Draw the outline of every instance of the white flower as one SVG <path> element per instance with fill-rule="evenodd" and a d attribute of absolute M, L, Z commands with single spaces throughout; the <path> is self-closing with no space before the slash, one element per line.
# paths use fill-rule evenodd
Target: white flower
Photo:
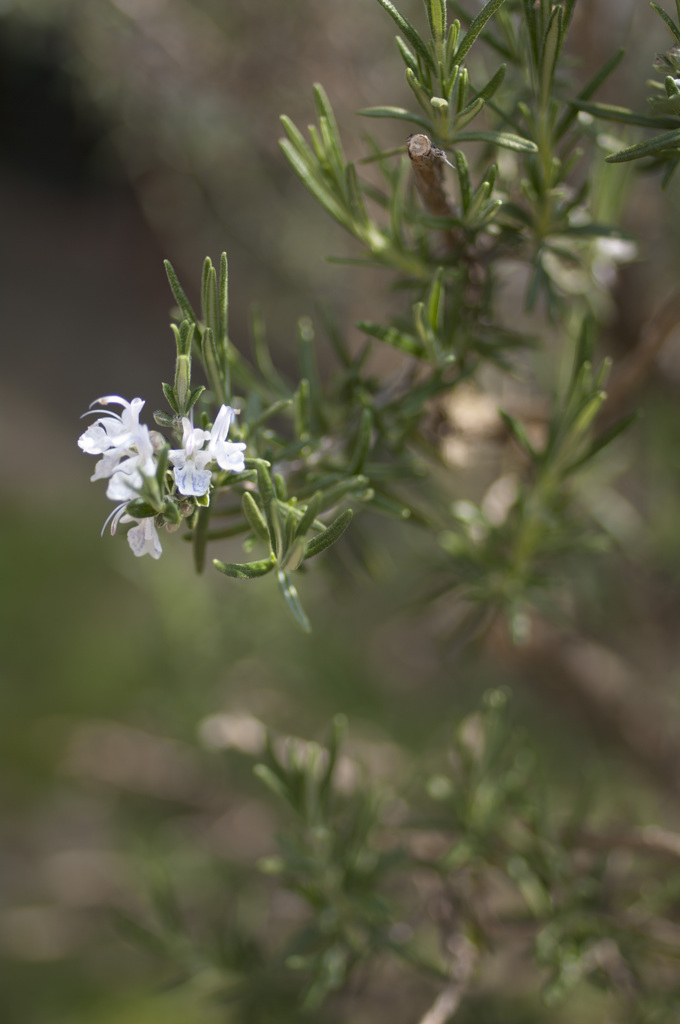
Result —
<path fill-rule="evenodd" d="M 105 396 L 92 403 L 101 405 L 118 404 L 124 406 L 121 414 L 108 411 L 93 423 L 83 435 L 78 439 L 78 445 L 84 451 L 91 454 L 102 454 L 112 447 L 127 446 L 140 428 L 139 415 L 145 403 L 141 398 L 136 398 L 129 402 L 119 396 Z"/>
<path fill-rule="evenodd" d="M 215 460 L 222 469 L 232 472 L 242 472 L 245 467 L 243 452 L 247 446 L 243 443 L 236 443 L 225 441 L 235 413 L 234 409 L 223 405 L 220 409 L 210 432 L 194 427 L 188 418 L 183 418 L 183 431 L 182 448 L 169 451 L 169 458 L 175 468 L 174 473 L 176 485 L 181 494 L 188 496 L 203 496 L 208 492 L 211 481 L 211 472 L 206 467 Z M 206 439 L 209 445 L 203 449 Z"/>
<path fill-rule="evenodd" d="M 175 468 L 174 475 L 179 492 L 186 496 L 202 496 L 208 492 L 211 481 L 211 472 L 204 467 L 214 458 L 209 451 L 201 451 L 202 445 L 209 436 L 207 432 L 199 428 L 194 428 L 188 417 L 182 418 L 183 428 L 182 448 L 169 451 L 169 459 Z"/>
<path fill-rule="evenodd" d="M 162 555 L 162 548 L 153 517 L 146 517 L 142 519 L 137 519 L 129 515 L 123 515 L 119 521 L 123 523 L 133 522 L 137 524 L 128 531 L 127 540 L 134 555 L 138 557 L 148 554 L 156 560 Z"/>
<path fill-rule="evenodd" d="M 243 453 L 246 447 L 245 443 L 237 443 L 225 441 L 236 412 L 232 407 L 222 405 L 213 424 L 208 443 L 208 451 L 212 452 L 215 459 L 220 467 L 224 470 L 232 472 L 243 472 L 245 468 L 245 461 Z"/>
<path fill-rule="evenodd" d="M 111 523 L 110 529 L 111 535 L 115 535 L 119 523 L 128 523 L 133 522 L 138 524 L 129 530 L 127 536 L 129 544 L 135 556 L 139 557 L 145 554 L 149 554 L 156 559 L 162 554 L 162 548 L 155 524 L 154 517 L 137 518 L 126 513 L 127 499 L 117 506 L 106 521 L 102 530 L 102 536 L 107 525 Z"/>
<path fill-rule="evenodd" d="M 96 465 L 92 480 L 109 478 L 119 471 L 127 474 L 140 473 L 150 476 L 154 474 L 153 446 L 148 428 L 139 423 L 139 415 L 145 401 L 138 397 L 129 402 L 119 396 L 104 396 L 92 404 L 120 404 L 123 408 L 121 414 L 110 411 L 98 418 L 78 440 L 79 447 L 88 454 L 100 454 L 104 456 Z"/>
<path fill-rule="evenodd" d="M 113 473 L 109 481 L 106 492 L 106 496 L 110 499 L 119 502 L 127 502 L 140 497 L 140 491 L 143 486 L 144 480 L 142 474 L 135 470 L 132 473 L 121 470 Z"/>

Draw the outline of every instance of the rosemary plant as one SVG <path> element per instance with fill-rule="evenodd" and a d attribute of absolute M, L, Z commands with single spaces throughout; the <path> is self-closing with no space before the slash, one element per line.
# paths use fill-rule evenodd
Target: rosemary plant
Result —
<path fill-rule="evenodd" d="M 259 313 L 252 316 L 250 349 L 228 333 L 227 257 L 204 263 L 199 307 L 193 307 L 169 262 L 165 265 L 175 302 L 176 371 L 152 430 L 140 421 L 143 400 L 102 397 L 79 446 L 99 458 L 93 479 L 107 478 L 114 523 L 130 523 L 128 538 L 134 554 L 161 554 L 160 530 L 185 529 L 200 573 L 210 546 L 214 566 L 235 587 L 272 575 L 299 626 L 311 628 L 295 584 L 315 557 L 375 516 L 387 515 L 432 537 L 432 580 L 466 599 L 474 624 L 505 616 L 515 642 L 529 640 L 531 607 L 562 599 L 574 554 L 599 552 L 611 539 L 579 482 L 631 420 L 616 406 L 603 418 L 609 362 L 595 356 L 617 264 L 636 252 L 619 225 L 628 177 L 612 164 L 645 157 L 669 179 L 680 158 L 680 26 L 655 4 L 677 43 L 656 62 L 666 79 L 645 116 L 597 103 L 594 95 L 623 58 L 618 51 L 585 84 L 575 87 L 563 60 L 576 0 L 493 0 L 480 4 L 425 0 L 421 30 L 389 0 L 378 1 L 397 29 L 397 50 L 413 97 L 409 108 L 382 102 L 359 112 L 372 125 L 381 122 L 388 142 L 369 137 L 360 166 L 346 159 L 332 103 L 321 85 L 314 86 L 315 121 L 306 134 L 284 115 L 282 149 L 293 170 L 326 213 L 356 240 L 355 267 L 383 267 L 395 289 L 389 320 L 362 320 L 358 346 L 328 314 L 322 324 L 336 364 L 334 374 L 318 372 L 316 330 L 307 316 L 297 324 L 298 376 L 292 381 L 275 365 Z M 234 922 L 214 945 L 192 938 L 169 888 L 156 893 L 153 925 L 126 924 L 149 945 L 168 954 L 184 978 L 209 970 L 228 1019 L 248 1022 L 353 1019 L 350 997 L 367 966 L 393 958 L 440 988 L 422 1024 L 445 1024 L 498 950 L 533 950 L 537 982 L 550 1006 L 585 979 L 613 995 L 618 1020 L 660 1022 L 678 1019 L 680 985 L 669 963 L 680 951 L 673 910 L 678 884 L 664 858 L 678 855 L 677 838 L 658 829 L 594 832 L 578 809 L 557 814 L 532 779 L 532 754 L 506 720 L 506 693 L 497 689 L 455 732 L 452 752 L 409 764 L 402 787 L 375 787 L 341 751 L 342 717 L 336 718 L 328 746 L 268 737 L 255 773 L 288 811 L 280 854 L 260 861 L 258 880 L 293 892 L 305 909 L 302 923 L 273 944 Z M 486 401 L 497 472 L 484 496 L 462 494 L 451 449 L 464 398 Z M 598 117 L 665 131 L 615 153 L 595 125 Z M 398 367 L 381 376 L 368 366 L 369 355 L 379 345 L 394 349 Z M 509 281 L 521 286 L 521 312 L 508 313 Z M 225 560 L 234 537 L 243 539 L 244 561 Z M 423 900 L 438 909 L 426 920 Z M 531 401 L 542 383 L 538 414 Z M 625 851 L 615 871 L 610 856 Z M 194 383 L 197 363 L 205 384 Z"/>
<path fill-rule="evenodd" d="M 608 216 L 617 204 L 602 202 L 603 187 L 590 188 L 591 161 L 599 158 L 595 133 L 579 111 L 617 65 L 619 52 L 576 94 L 559 63 L 575 5 L 491 0 L 473 17 L 457 4 L 427 0 L 427 35 L 421 33 L 387 0 L 379 0 L 399 31 L 397 46 L 413 96 L 413 109 L 382 105 L 359 112 L 368 120 L 388 119 L 412 134 L 388 151 L 370 137 L 364 165 L 375 171 L 366 181 L 346 158 L 330 100 L 320 84 L 313 89 L 318 123 L 309 127 L 309 139 L 285 116 L 282 148 L 292 167 L 323 208 L 358 241 L 360 255 L 350 262 L 387 268 L 401 296 L 389 322 L 362 321 L 357 327 L 368 339 L 357 350 L 327 316 L 326 328 L 338 369 L 326 380 L 317 370 L 315 328 L 306 316 L 298 324 L 299 379 L 290 381 L 274 365 L 260 315 L 252 317 L 251 353 L 228 336 L 227 256 L 217 266 L 205 259 L 199 311 L 195 311 L 170 264 L 165 264 L 176 304 L 174 383 L 162 387 L 170 409 L 153 414 L 164 435 L 139 423 L 140 402 L 110 396 L 125 412 L 100 415 L 79 442 L 85 451 L 102 456 L 93 478 L 108 478 L 107 496 L 118 503 L 111 524 L 133 523 L 127 536 L 135 554 L 161 555 L 160 530 L 188 529 L 199 573 L 210 543 L 241 536 L 248 561 L 212 559 L 216 570 L 238 581 L 275 574 L 289 609 L 304 630 L 310 627 L 293 581 L 313 558 L 339 539 L 356 510 L 394 516 L 429 528 L 439 543 L 450 585 L 484 608 L 503 608 L 517 628 L 537 591 L 547 585 L 561 556 L 601 545 L 604 538 L 574 498 L 573 480 L 628 422 L 622 419 L 604 433 L 597 425 L 609 365 L 593 366 L 605 266 L 629 255 L 623 234 Z M 570 368 L 548 383 L 557 397 L 533 440 L 521 417 L 502 409 L 499 430 L 519 448 L 515 493 L 492 523 L 482 506 L 454 504 L 453 519 L 445 512 L 456 489 L 437 468 L 448 411 L 462 383 L 469 388 L 491 367 L 516 377 L 523 353 L 549 343 L 556 361 Z M 516 329 L 503 311 L 503 282 L 510 268 L 525 268 L 525 310 L 535 313 L 531 329 Z M 402 366 L 381 379 L 366 367 L 375 343 L 397 349 Z M 192 362 L 199 361 L 207 385 L 193 385 Z M 433 416 L 444 420 L 438 434 L 432 430 Z M 422 481 L 434 473 L 436 489 Z M 615 176 L 606 189 L 623 187 Z"/>

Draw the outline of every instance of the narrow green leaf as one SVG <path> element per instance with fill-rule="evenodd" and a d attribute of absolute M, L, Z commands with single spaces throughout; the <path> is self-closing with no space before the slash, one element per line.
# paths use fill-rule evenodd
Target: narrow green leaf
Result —
<path fill-rule="evenodd" d="M 411 45 L 431 71 L 435 72 L 434 62 L 430 53 L 425 43 L 419 34 L 407 19 L 403 17 L 390 0 L 377 0 L 381 5 L 390 15 L 395 23 Z"/>
<path fill-rule="evenodd" d="M 650 117 L 635 113 L 629 109 L 608 104 L 593 103 L 585 102 L 576 99 L 569 102 L 578 110 L 582 110 L 594 116 L 621 123 L 641 126 L 656 129 L 663 127 L 671 129 L 678 126 L 678 118 Z"/>
<path fill-rule="evenodd" d="M 227 395 L 224 389 L 223 377 L 220 371 L 219 358 L 213 333 L 210 328 L 205 328 L 201 338 L 201 352 L 204 368 L 214 390 L 221 404 L 227 404 Z"/>
<path fill-rule="evenodd" d="M 399 501 L 388 496 L 380 491 L 376 491 L 373 495 L 370 502 L 371 508 L 377 510 L 381 513 L 403 521 L 409 519 L 413 516 L 413 511 Z M 419 521 L 425 525 L 425 521 L 419 516 Z"/>
<path fill-rule="evenodd" d="M 198 574 L 202 574 L 205 564 L 205 556 L 208 538 L 208 531 L 211 514 L 210 506 L 199 508 L 195 527 L 193 531 L 193 552 L 195 569 Z"/>
<path fill-rule="evenodd" d="M 447 24 L 446 5 L 445 0 L 425 0 L 425 4 L 431 31 L 434 41 L 441 42 L 445 37 Z"/>
<path fill-rule="evenodd" d="M 536 452 L 521 422 L 503 410 L 499 409 L 498 411 L 509 432 L 519 445 L 530 457 L 533 461 L 537 457 Z"/>
<path fill-rule="evenodd" d="M 680 162 L 680 157 L 673 160 L 669 160 L 666 170 L 662 178 L 661 185 L 663 191 L 668 185 Z"/>
<path fill-rule="evenodd" d="M 456 62 L 460 64 L 468 52 L 488 21 L 503 4 L 506 0 L 489 0 L 479 14 L 474 18 L 456 50 L 455 55 Z"/>
<path fill-rule="evenodd" d="M 331 735 L 328 750 L 329 755 L 327 765 L 319 786 L 319 799 L 321 807 L 325 807 L 331 792 L 333 777 L 347 727 L 347 719 L 345 715 L 339 714 L 333 718 Z"/>
<path fill-rule="evenodd" d="M 219 316 L 218 312 L 217 275 L 216 270 L 209 257 L 205 257 L 202 279 L 202 305 L 203 319 L 216 337 L 217 333 Z"/>
<path fill-rule="evenodd" d="M 322 512 L 334 507 L 344 498 L 351 494 L 362 499 L 369 490 L 368 485 L 368 479 L 364 476 L 361 475 L 347 479 L 341 480 L 324 487 L 321 481 L 316 481 L 316 485 L 322 490 L 321 503 L 320 511 Z"/>
<path fill-rule="evenodd" d="M 640 412 L 637 410 L 623 418 L 605 431 L 592 441 L 586 453 L 580 458 L 568 466 L 565 470 L 565 474 L 571 474 L 582 466 L 611 443 L 631 426 L 633 422 L 637 421 L 640 417 Z"/>
<path fill-rule="evenodd" d="M 382 325 L 367 321 L 361 321 L 356 324 L 357 328 L 389 345 L 409 354 L 421 358 L 426 355 L 422 345 L 413 335 L 407 334 L 395 328 Z"/>
<path fill-rule="evenodd" d="M 164 265 L 170 286 L 176 301 L 182 313 L 183 318 L 188 319 L 194 323 L 197 323 L 197 318 L 190 303 L 179 282 L 179 280 L 170 261 L 166 259 Z"/>
<path fill-rule="evenodd" d="M 323 144 L 323 156 L 320 160 L 321 168 L 326 177 L 330 179 L 329 184 L 341 194 L 344 183 L 344 157 L 333 134 L 327 118 L 322 116 L 319 120 L 319 127 Z M 310 133 L 314 129 L 310 127 Z"/>
<path fill-rule="evenodd" d="M 528 29 L 531 49 L 535 67 L 538 68 L 540 63 L 540 28 L 534 0 L 522 0 L 525 21 Z"/>
<path fill-rule="evenodd" d="M 359 426 L 353 454 L 347 468 L 347 473 L 353 476 L 359 474 L 362 470 L 371 447 L 372 434 L 373 428 L 373 417 L 369 408 L 364 408 L 361 413 Z"/>
<path fill-rule="evenodd" d="M 338 127 L 334 112 L 327 95 L 323 87 L 320 83 L 315 83 L 313 90 L 315 104 L 320 123 L 323 118 L 329 128 L 332 145 L 338 156 L 340 166 L 344 165 L 345 160 Z"/>
<path fill-rule="evenodd" d="M 619 64 L 625 52 L 624 48 L 620 48 L 608 59 L 577 95 L 577 100 L 586 101 L 594 94 Z M 561 139 L 578 115 L 578 108 L 572 106 L 562 117 L 555 131 L 556 140 Z"/>
<path fill-rule="evenodd" d="M 213 564 L 217 570 L 232 578 L 241 579 L 251 579 L 259 577 L 271 572 L 275 565 L 275 560 L 271 557 L 267 559 L 246 563 L 224 563 L 214 558 Z"/>
<path fill-rule="evenodd" d="M 606 162 L 611 163 L 625 162 L 667 151 L 677 150 L 680 145 L 680 127 L 676 129 L 622 150 L 606 157 Z"/>
<path fill-rule="evenodd" d="M 460 22 L 456 19 L 449 25 L 445 47 L 445 65 L 452 73 L 455 66 L 455 53 L 460 35 Z M 455 74 L 452 74 L 452 84 L 455 77 Z"/>
<path fill-rule="evenodd" d="M 305 560 L 313 557 L 325 550 L 338 540 L 349 524 L 353 516 L 353 510 L 347 509 L 338 516 L 325 530 L 313 537 L 307 544 L 305 556 Z"/>
<path fill-rule="evenodd" d="M 290 579 L 289 575 L 284 571 L 278 569 L 277 574 L 278 582 L 286 604 L 295 619 L 305 632 L 311 632 L 311 625 L 301 605 L 297 591 Z"/>
<path fill-rule="evenodd" d="M 467 161 L 462 151 L 456 150 L 454 156 L 459 182 L 461 201 L 461 206 L 464 214 L 469 206 L 471 195 L 469 173 Z"/>
<path fill-rule="evenodd" d="M 370 219 L 367 212 L 357 177 L 355 165 L 350 162 L 345 166 L 345 185 L 349 203 L 349 208 L 352 215 L 358 226 L 364 227 L 370 224 Z"/>
<path fill-rule="evenodd" d="M 244 515 L 249 525 L 255 536 L 266 543 L 269 543 L 269 533 L 266 520 L 250 491 L 245 491 L 242 497 L 242 506 Z"/>
<path fill-rule="evenodd" d="M 201 385 L 191 391 L 186 405 L 187 412 L 191 410 L 201 396 L 206 390 L 205 386 Z"/>
<path fill-rule="evenodd" d="M 482 90 L 479 91 L 476 98 L 480 98 L 487 102 L 490 100 L 502 83 L 504 79 L 507 68 L 507 64 L 503 63 L 497 71 L 487 83 Z"/>
<path fill-rule="evenodd" d="M 267 420 L 281 412 L 290 408 L 293 402 L 292 398 L 278 400 L 273 403 L 255 417 L 252 421 L 248 421 L 245 425 L 247 428 L 248 436 L 252 436 Z"/>
<path fill-rule="evenodd" d="M 565 37 L 571 21 L 577 0 L 564 0 L 563 32 L 563 41 Z"/>
<path fill-rule="evenodd" d="M 462 128 L 476 117 L 479 112 L 484 108 L 484 101 L 481 97 L 477 97 L 464 107 L 456 117 L 454 123 L 454 127 L 457 131 Z"/>
<path fill-rule="evenodd" d="M 434 333 L 438 334 L 441 328 L 444 302 L 445 292 L 443 285 L 443 277 L 444 267 L 438 267 L 433 278 L 432 283 L 426 301 L 426 314 L 428 323 Z"/>
<path fill-rule="evenodd" d="M 396 39 L 397 46 L 403 59 L 405 64 L 414 74 L 418 74 L 419 69 L 416 58 L 401 37 L 397 36 Z"/>
<path fill-rule="evenodd" d="M 162 387 L 163 394 L 173 410 L 178 416 L 180 415 L 179 408 L 176 400 L 173 386 L 163 382 Z"/>
<path fill-rule="evenodd" d="M 291 794 L 284 780 L 265 764 L 259 763 L 253 767 L 253 774 L 267 786 L 273 794 L 289 803 L 291 802 Z"/>
<path fill-rule="evenodd" d="M 262 501 L 272 553 L 277 557 L 281 549 L 282 538 L 280 520 L 277 499 L 273 482 L 268 467 L 262 459 L 254 460 L 256 464 L 259 494 Z"/>
<path fill-rule="evenodd" d="M 341 203 L 329 190 L 328 186 L 319 177 L 319 169 L 311 150 L 309 161 L 304 159 L 289 139 L 280 140 L 280 145 L 289 162 L 306 187 L 333 217 L 346 227 L 350 227 L 347 214 Z"/>
<path fill-rule="evenodd" d="M 558 4 L 553 8 L 544 40 L 541 57 L 541 95 L 546 103 L 550 94 L 555 70 L 562 42 L 562 7 Z"/>
<path fill-rule="evenodd" d="M 472 197 L 466 218 L 468 224 L 473 224 L 477 218 L 489 213 L 491 206 L 489 203 L 489 198 L 491 191 L 491 187 L 488 181 L 482 181 Z M 501 204 L 501 199 L 494 202 L 497 209 Z"/>
<path fill-rule="evenodd" d="M 529 140 L 513 134 L 497 131 L 486 130 L 478 131 L 473 130 L 462 133 L 456 136 L 456 142 L 467 141 L 479 141 L 491 143 L 501 147 L 519 152 L 529 152 L 533 153 L 538 151 L 536 144 Z"/>
<path fill-rule="evenodd" d="M 286 482 L 283 476 L 279 473 L 274 473 L 273 478 L 275 492 L 279 503 L 286 503 L 288 499 Z"/>
<path fill-rule="evenodd" d="M 665 10 L 652 0 L 650 5 L 662 19 L 663 19 L 672 35 L 674 36 L 677 42 L 680 42 L 680 29 L 675 24 Z"/>
<path fill-rule="evenodd" d="M 469 81 L 469 76 L 467 68 L 459 68 L 457 93 L 456 114 L 460 114 L 466 106 L 468 93 Z"/>
<path fill-rule="evenodd" d="M 220 258 L 219 292 L 218 299 L 218 324 L 217 339 L 218 347 L 224 351 L 225 357 L 228 343 L 228 262 L 226 252 L 222 252 Z"/>
<path fill-rule="evenodd" d="M 357 114 L 361 116 L 380 118 L 390 118 L 407 121 L 416 125 L 424 129 L 427 133 L 432 133 L 432 124 L 421 115 L 412 113 L 404 108 L 389 106 L 377 106 L 358 110 Z"/>
<path fill-rule="evenodd" d="M 319 513 L 321 506 L 321 496 L 320 492 L 316 492 L 312 497 L 308 503 L 304 513 L 299 521 L 296 532 L 296 539 L 300 538 L 304 539 L 306 535 L 312 527 Z"/>

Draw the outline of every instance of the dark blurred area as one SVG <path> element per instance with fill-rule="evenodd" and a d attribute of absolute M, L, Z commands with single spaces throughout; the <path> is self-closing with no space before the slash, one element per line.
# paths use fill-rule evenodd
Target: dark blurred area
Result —
<path fill-rule="evenodd" d="M 547 634 L 531 658 L 491 645 L 462 652 L 450 640 L 448 604 L 413 608 L 428 542 L 396 525 L 381 528 L 383 557 L 371 581 L 341 563 L 305 578 L 303 595 L 316 617 L 311 639 L 297 635 L 271 588 L 193 576 L 186 546 L 176 537 L 157 564 L 133 560 L 123 539 L 97 535 L 108 508 L 76 443 L 82 413 L 99 394 L 141 395 L 152 409 L 161 405 L 160 383 L 173 375 L 170 296 L 161 261 L 169 257 L 194 296 L 204 259 L 226 249 L 230 260 L 230 324 L 234 342 L 246 349 L 249 304 L 261 302 L 276 356 L 284 367 L 293 348 L 296 320 L 322 300 L 332 305 L 351 339 L 356 319 L 378 319 L 389 298 L 383 278 L 323 261 L 355 251 L 294 178 L 278 150 L 279 112 L 304 125 L 312 118 L 311 83 L 321 80 L 334 105 L 350 157 L 361 155 L 364 123 L 352 113 L 363 105 L 410 103 L 389 20 L 373 0 L 260 0 L 6 0 L 0 6 L 0 286 L 4 363 L 0 389 L 4 451 L 0 593 L 3 632 L 0 743 L 2 824 L 0 932 L 0 1021 L 4 1024 L 204 1024 L 230 1019 L 204 998 L 211 985 L 166 990 L 162 967 L 116 932 L 111 910 L 143 911 L 146 874 L 169 870 L 190 904 L 220 906 L 227 882 L 237 889 L 240 866 L 274 849 L 275 816 L 250 773 L 259 720 L 280 731 L 321 738 L 332 714 L 345 712 L 358 753 L 387 778 L 406 779 L 414 758 L 445 740 L 450 721 L 476 706 L 485 688 L 508 683 L 515 693 L 515 714 L 530 732 L 558 794 L 578 777 L 601 782 L 610 808 L 677 825 L 677 750 L 680 449 L 680 335 L 673 336 L 638 397 L 646 413 L 621 456 L 624 497 L 619 513 L 649 523 L 642 539 L 579 582 L 584 638 L 560 652 Z M 616 359 L 633 346 L 643 324 L 674 285 L 679 267 L 677 182 L 662 196 L 655 180 L 643 179 L 633 187 L 625 226 L 640 238 L 640 260 L 621 271 L 606 344 Z M 653 56 L 668 45 L 658 20 L 639 2 L 579 0 L 572 40 L 575 77 L 584 79 L 620 44 L 629 52 L 601 99 L 642 109 Z M 396 1020 L 403 1007 L 369 1005 L 352 1022 Z M 242 907 L 267 926 L 269 910 L 244 890 Z M 402 130 L 389 124 L 377 133 L 386 147 L 400 145 Z M 403 1 L 402 10 L 421 24 L 421 4 Z M 222 865 L 208 878 L 201 873 L 204 855 Z M 580 1007 L 579 1021 L 596 1021 L 599 1010 Z M 540 1020 L 530 1007 L 516 1021 Z"/>

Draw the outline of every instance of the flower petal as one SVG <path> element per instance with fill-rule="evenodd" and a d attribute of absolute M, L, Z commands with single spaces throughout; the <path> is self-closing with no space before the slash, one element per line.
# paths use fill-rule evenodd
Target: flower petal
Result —
<path fill-rule="evenodd" d="M 185 496 L 194 496 L 199 497 L 204 495 L 208 492 L 211 482 L 211 471 L 199 468 L 194 460 L 186 459 L 184 466 L 176 466 L 174 472 L 175 482 L 180 493 Z"/>
<path fill-rule="evenodd" d="M 138 523 L 127 532 L 127 539 L 132 551 L 138 557 L 148 554 L 155 559 L 159 558 L 162 553 L 162 548 L 153 517 L 136 520 L 131 517 L 123 517 L 123 521 L 127 518 Z"/>

